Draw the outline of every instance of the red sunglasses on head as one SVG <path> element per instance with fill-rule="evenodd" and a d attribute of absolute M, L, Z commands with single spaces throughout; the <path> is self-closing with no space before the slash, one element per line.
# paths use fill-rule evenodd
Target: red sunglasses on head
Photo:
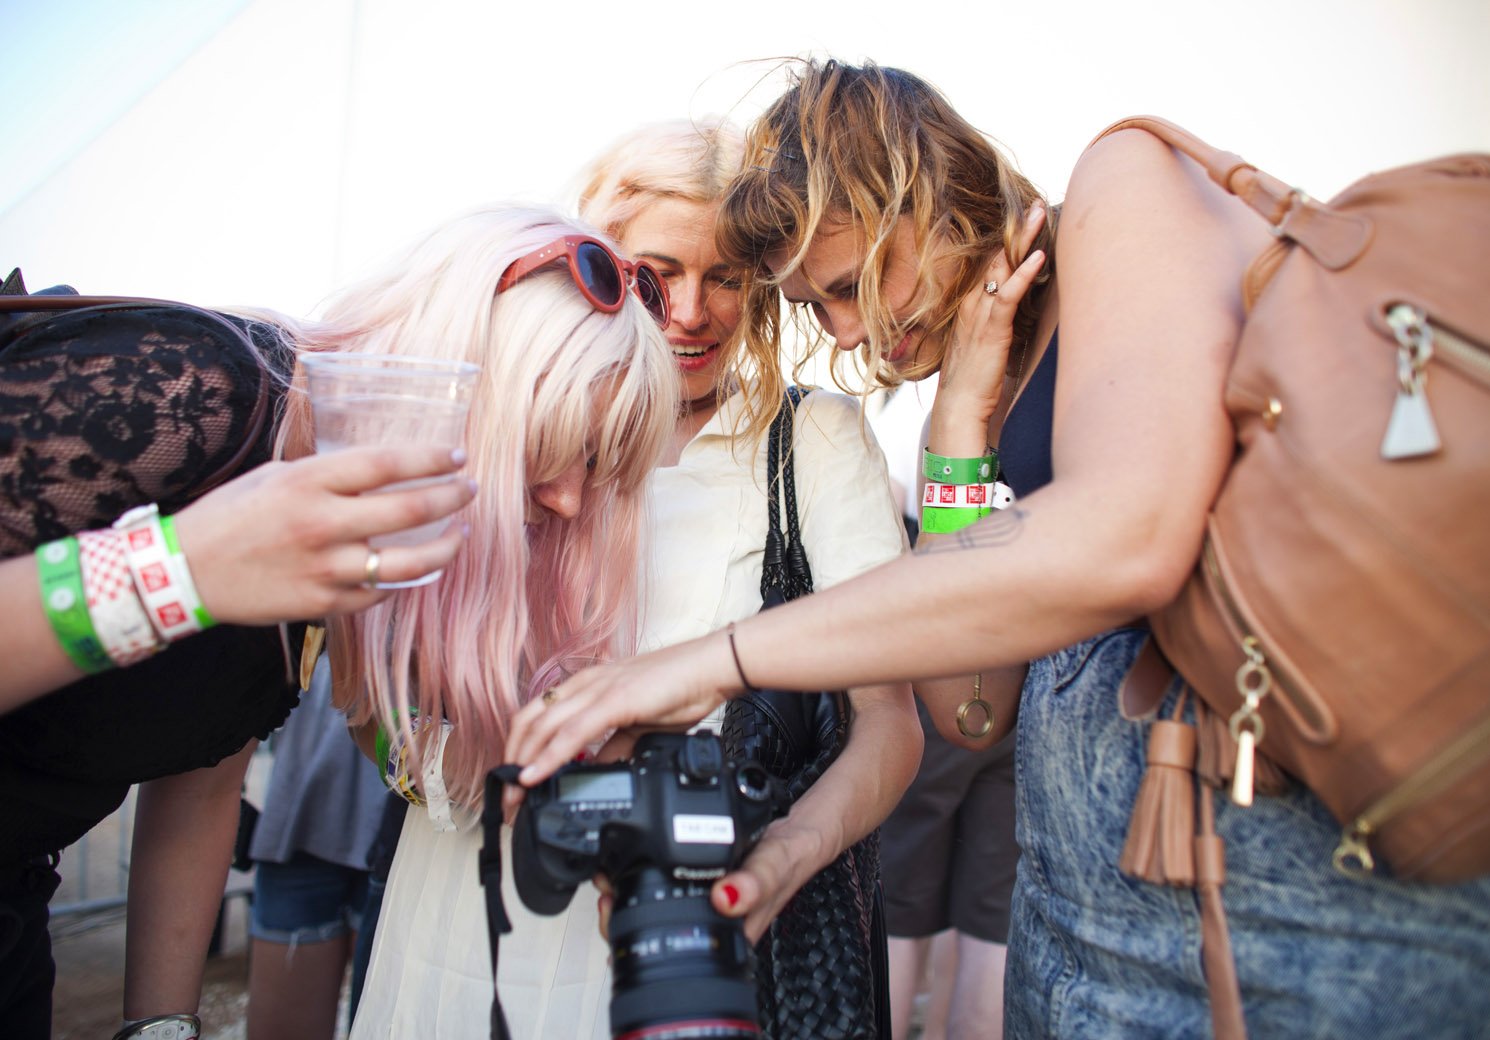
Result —
<path fill-rule="evenodd" d="M 501 276 L 497 288 L 498 292 L 505 291 L 525 277 L 562 259 L 575 283 L 589 303 L 602 313 L 615 313 L 621 308 L 626 290 L 632 291 L 661 326 L 666 327 L 670 317 L 670 304 L 666 286 L 657 270 L 645 261 L 632 262 L 621 259 L 604 243 L 590 236 L 570 235 L 556 240 L 514 261 Z"/>

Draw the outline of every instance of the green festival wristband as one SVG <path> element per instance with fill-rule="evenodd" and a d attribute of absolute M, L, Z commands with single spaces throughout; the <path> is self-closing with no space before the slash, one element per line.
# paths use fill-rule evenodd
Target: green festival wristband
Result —
<path fill-rule="evenodd" d="M 972 525 L 982 518 L 992 514 L 993 509 L 988 507 L 923 507 L 921 514 L 921 532 L 926 533 L 951 533 Z"/>
<path fill-rule="evenodd" d="M 374 751 L 376 761 L 381 764 L 386 764 L 391 753 L 392 747 L 392 737 L 379 722 L 375 734 L 375 744 Z M 408 711 L 410 719 L 418 720 L 419 715 L 417 707 L 409 706 Z"/>
<path fill-rule="evenodd" d="M 940 456 L 925 448 L 923 455 L 923 474 L 927 480 L 940 483 L 963 485 L 995 482 L 998 471 L 998 454 L 994 448 L 988 447 L 983 456 L 975 458 L 956 458 Z"/>
<path fill-rule="evenodd" d="M 77 538 L 70 537 L 42 545 L 35 551 L 43 605 L 52 628 L 65 653 L 79 669 L 88 674 L 96 674 L 115 667 L 98 638 L 87 608 Z"/>
<path fill-rule="evenodd" d="M 379 723 L 375 735 L 375 761 L 380 767 L 380 774 L 386 765 L 390 751 L 390 739 L 386 730 Z"/>

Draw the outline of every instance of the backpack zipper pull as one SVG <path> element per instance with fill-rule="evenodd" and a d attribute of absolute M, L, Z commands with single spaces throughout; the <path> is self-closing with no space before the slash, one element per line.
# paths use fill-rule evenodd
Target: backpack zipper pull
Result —
<path fill-rule="evenodd" d="M 1423 310 L 1404 304 L 1397 304 L 1390 308 L 1384 318 L 1397 338 L 1397 367 L 1399 388 L 1380 453 L 1385 460 L 1392 461 L 1434 454 L 1441 450 L 1441 442 L 1425 391 L 1426 366 L 1433 354 L 1433 331 Z"/>
<path fill-rule="evenodd" d="M 1229 719 L 1229 731 L 1238 748 L 1233 772 L 1231 798 L 1240 807 L 1249 807 L 1254 800 L 1256 746 L 1263 739 L 1265 731 L 1264 721 L 1258 710 L 1261 699 L 1269 693 L 1272 685 L 1272 676 L 1255 636 L 1246 636 L 1241 646 L 1247 658 L 1236 674 L 1236 686 L 1243 699 L 1243 704 Z"/>

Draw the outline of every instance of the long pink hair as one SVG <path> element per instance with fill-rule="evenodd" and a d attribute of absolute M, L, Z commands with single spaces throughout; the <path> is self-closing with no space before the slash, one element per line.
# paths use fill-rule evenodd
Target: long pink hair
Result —
<path fill-rule="evenodd" d="M 597 232 L 550 211 L 510 207 L 477 211 L 438 228 L 392 267 L 336 296 L 321 321 L 288 328 L 301 350 L 342 350 L 455 358 L 482 366 L 467 428 L 468 473 L 480 488 L 464 515 L 470 539 L 438 582 L 397 594 L 357 616 L 332 622 L 328 635 L 337 700 L 354 726 L 376 718 L 388 732 L 402 728 L 420 760 L 432 750 L 438 727 L 414 731 L 408 717 L 446 718 L 454 725 L 445 757 L 445 780 L 453 799 L 479 804 L 485 772 L 500 762 L 510 716 L 524 703 L 577 667 L 635 650 L 643 484 L 672 430 L 677 398 L 675 369 L 662 332 L 634 296 L 614 315 L 595 311 L 562 268 L 541 271 L 498 295 L 497 281 L 513 260 L 563 235 Z M 580 457 L 595 456 L 579 517 L 567 522 L 551 517 L 527 526 L 529 488 L 552 479 Z M 312 437 L 309 409 L 298 373 L 281 428 L 282 444 L 292 452 L 307 450 Z"/>

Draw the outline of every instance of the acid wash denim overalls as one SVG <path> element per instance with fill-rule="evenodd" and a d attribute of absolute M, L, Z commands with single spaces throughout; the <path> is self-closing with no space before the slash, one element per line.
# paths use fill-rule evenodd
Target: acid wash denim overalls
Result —
<path fill-rule="evenodd" d="M 1209 1004 L 1201 960 L 1199 903 L 1195 890 L 1147 884 L 1124 875 L 1116 868 L 1146 760 L 1148 725 L 1122 717 L 1117 690 L 1148 635 L 1144 627 L 1111 630 L 1031 663 L 1021 697 L 1016 740 L 1017 837 L 1020 847 L 1006 980 L 1006 1034 L 1013 1038 L 1158 1038 L 1211 1036 Z M 1248 1029 L 1252 1040 L 1490 1038 L 1490 877 L 1457 886 L 1410 884 L 1381 876 L 1360 880 L 1338 873 L 1330 863 L 1340 826 L 1307 790 L 1299 786 L 1241 809 L 1218 795 L 1216 828 L 1226 845 L 1225 905 Z M 1000 447 L 1007 479 L 1021 497 L 1050 481 L 1050 435 L 1057 344 L 1053 341 L 1005 424 Z M 1168 718 L 1179 692 L 1176 682 L 1158 712 Z"/>

